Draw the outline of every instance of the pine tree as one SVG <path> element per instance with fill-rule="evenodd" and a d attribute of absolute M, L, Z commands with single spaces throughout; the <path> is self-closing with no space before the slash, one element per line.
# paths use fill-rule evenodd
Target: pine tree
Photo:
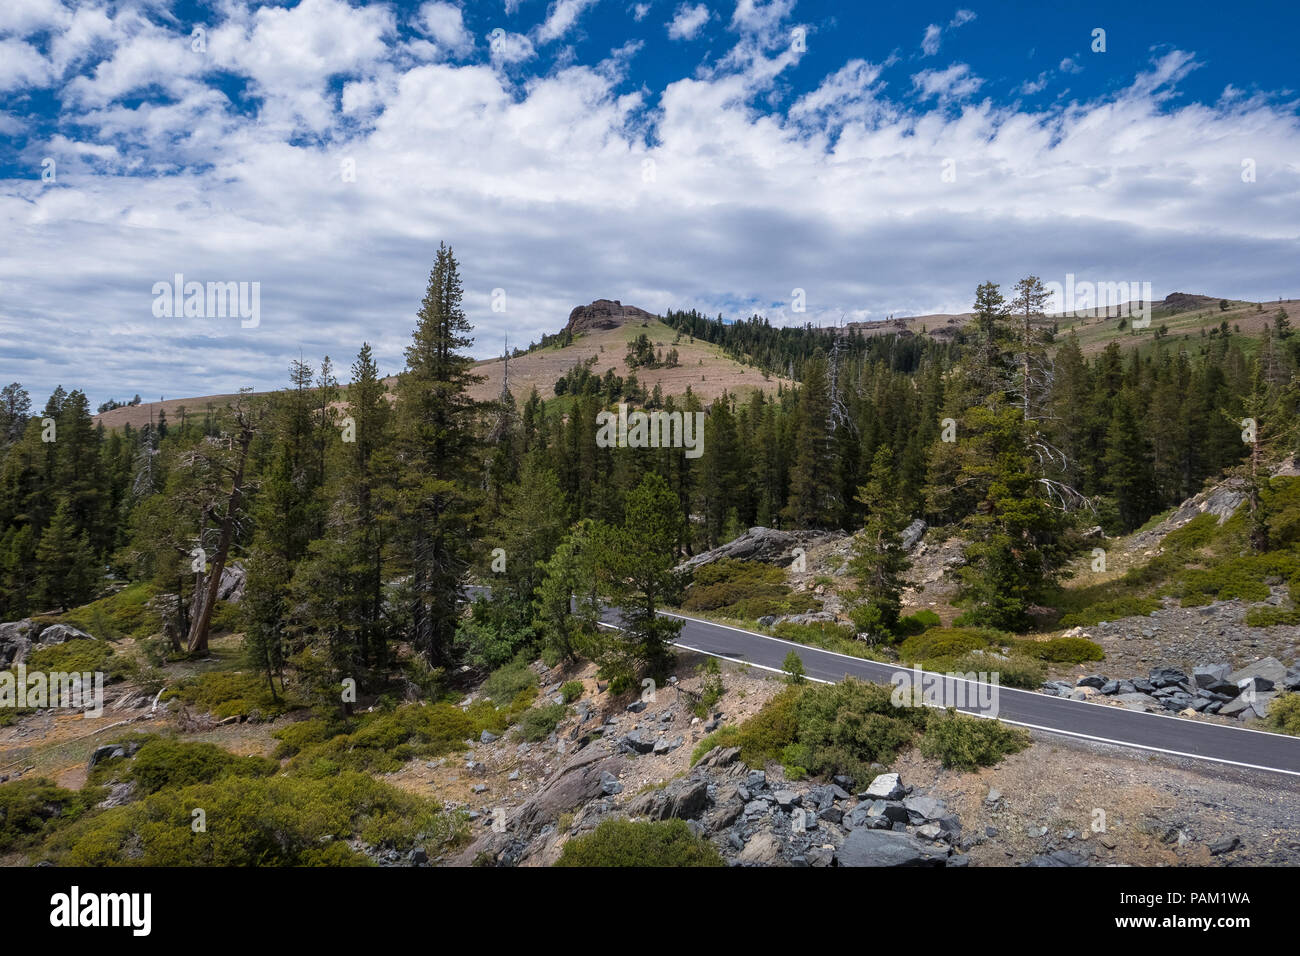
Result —
<path fill-rule="evenodd" d="M 476 535 L 473 517 L 477 504 L 474 492 L 479 465 L 474 428 L 478 407 L 467 392 L 481 377 L 472 372 L 473 359 L 461 351 L 471 343 L 470 326 L 462 307 L 462 286 L 452 249 L 440 244 L 410 346 L 406 350 L 406 369 L 397 384 L 399 479 L 398 499 L 404 550 L 399 566 L 409 573 L 406 599 L 413 643 L 431 664 L 448 664 L 456 628 L 462 576 L 468 567 Z"/>
<path fill-rule="evenodd" d="M 789 500 L 781 515 L 789 527 L 827 529 L 837 528 L 842 520 L 843 504 L 838 485 L 839 463 L 836 444 L 830 428 L 831 402 L 827 360 L 820 351 L 804 367 L 803 381 L 798 394 L 798 407 L 793 464 L 791 469 Z"/>
<path fill-rule="evenodd" d="M 671 646 L 681 628 L 682 621 L 658 615 L 660 609 L 671 604 L 679 593 L 681 583 L 675 571 L 681 520 L 679 502 L 664 478 L 651 472 L 627 495 L 622 526 L 598 525 L 593 534 L 594 559 L 604 590 L 613 605 L 621 609 L 624 634 L 610 640 L 604 662 L 608 673 L 629 680 L 643 668 L 658 677 L 666 672 L 672 657 Z"/>
<path fill-rule="evenodd" d="M 857 584 L 851 616 L 858 631 L 866 633 L 871 641 L 887 640 L 896 633 L 900 615 L 904 572 L 911 566 L 902 547 L 900 534 L 907 518 L 899 506 L 893 453 L 889 447 L 881 445 L 874 455 L 867 483 L 860 488 L 856 500 L 866 508 L 865 524 L 854 540 L 854 555 L 849 564 L 849 571 Z"/>
<path fill-rule="evenodd" d="M 75 526 L 74 509 L 68 498 L 62 497 L 59 502 L 52 519 L 41 535 L 35 554 L 38 567 L 37 591 L 44 605 L 57 607 L 64 612 L 91 599 L 98 582 L 95 559 L 90 550 L 89 535 L 84 531 L 78 532 Z"/>

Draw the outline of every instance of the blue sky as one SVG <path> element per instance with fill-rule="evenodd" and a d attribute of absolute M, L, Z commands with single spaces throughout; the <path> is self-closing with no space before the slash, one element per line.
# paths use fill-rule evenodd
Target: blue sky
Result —
<path fill-rule="evenodd" d="M 1300 98 L 1290 41 L 1300 24 L 1297 8 L 1264 3 L 840 4 L 787 0 L 711 3 L 595 0 L 387 3 L 305 0 L 293 3 L 5 0 L 0 19 L 0 378 L 24 382 L 40 403 L 55 384 L 87 389 L 92 398 L 197 394 L 282 386 L 290 358 L 328 355 L 344 367 L 369 339 L 386 371 L 397 371 L 437 241 L 451 241 L 460 257 L 480 356 L 560 328 L 572 306 L 604 296 L 658 311 L 677 306 L 802 323 L 966 310 L 976 283 L 1036 273 L 1047 280 L 1150 281 L 1158 297 L 1175 290 L 1257 299 L 1300 293 Z M 261 314 L 255 328 L 229 317 L 156 315 L 154 286 L 180 273 L 188 280 L 258 284 Z M 793 309 L 794 289 L 803 290 L 807 312 Z"/>

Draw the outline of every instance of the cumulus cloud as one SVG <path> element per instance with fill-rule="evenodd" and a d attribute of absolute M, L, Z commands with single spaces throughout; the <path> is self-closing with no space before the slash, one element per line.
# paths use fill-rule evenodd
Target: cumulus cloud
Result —
<path fill-rule="evenodd" d="M 417 21 L 422 32 L 431 37 L 448 55 L 457 57 L 467 55 L 474 48 L 474 38 L 465 27 L 462 11 L 452 3 L 442 2 L 428 2 L 421 6 L 417 15 Z"/>
<path fill-rule="evenodd" d="M 672 19 L 667 25 L 668 36 L 675 40 L 692 40 L 698 35 L 711 18 L 711 14 L 704 2 L 692 6 L 682 2 L 677 8 Z"/>
<path fill-rule="evenodd" d="M 734 44 L 700 69 L 652 88 L 629 82 L 637 44 L 523 77 L 500 68 L 538 56 L 531 37 L 502 30 L 460 58 L 409 57 L 390 7 L 306 0 L 297 8 L 224 7 L 208 26 L 207 53 L 190 62 L 189 26 L 135 18 L 124 7 L 90 20 L 59 54 L 55 37 L 39 47 L 51 83 L 65 115 L 49 124 L 6 101 L 0 135 L 16 137 L 25 172 L 0 183 L 0 290 L 6 374 L 43 394 L 57 384 L 88 387 L 94 401 L 134 394 L 175 396 L 281 386 L 291 358 L 329 354 L 342 366 L 369 339 L 385 372 L 398 370 L 437 242 L 451 241 L 463 263 L 466 306 L 483 356 L 559 329 L 572 306 L 603 295 L 654 310 L 681 307 L 798 322 L 967 309 L 976 283 L 1024 275 L 1151 281 L 1158 295 L 1187 286 L 1234 298 L 1293 292 L 1300 125 L 1291 107 L 1260 91 L 1227 90 L 1216 102 L 1182 102 L 1177 93 L 1198 60 L 1186 51 L 1168 50 L 1105 94 L 1037 108 L 973 97 L 985 88 L 965 63 L 909 75 L 889 61 L 801 62 L 789 47 L 791 3 L 741 0 L 727 25 Z M 254 330 L 220 318 L 160 320 L 151 315 L 152 286 L 179 273 L 195 281 L 259 281 L 263 320 Z M 798 96 L 767 106 L 765 96 L 794 67 L 820 70 Z M 808 290 L 808 313 L 787 314 L 793 287 Z M 307 4 L 333 27 L 285 19 Z M 27 5 L 24 24 L 59 15 L 53 6 Z M 434 44 L 448 22 L 425 19 L 419 34 Z M 57 181 L 41 181 L 39 162 L 46 155 L 58 161 Z M 1242 183 L 1239 162 L 1248 154 L 1258 165 L 1256 182 Z M 490 306 L 497 287 L 506 291 L 505 313 Z M 956 181 L 939 176 L 946 160 L 956 162 Z"/>

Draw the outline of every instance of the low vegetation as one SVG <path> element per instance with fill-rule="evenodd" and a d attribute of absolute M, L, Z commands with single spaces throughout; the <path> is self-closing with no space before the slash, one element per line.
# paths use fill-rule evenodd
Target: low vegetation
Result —
<path fill-rule="evenodd" d="M 685 821 L 676 819 L 663 821 L 632 821 L 612 819 L 603 822 L 591 833 L 575 837 L 566 842 L 555 865 L 561 867 L 719 867 L 725 865 L 717 850 L 706 840 L 694 834 Z"/>

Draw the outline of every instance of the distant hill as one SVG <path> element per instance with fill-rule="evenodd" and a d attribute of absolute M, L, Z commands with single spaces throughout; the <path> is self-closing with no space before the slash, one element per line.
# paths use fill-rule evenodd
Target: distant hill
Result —
<path fill-rule="evenodd" d="M 508 359 L 510 392 L 522 403 L 535 386 L 543 398 L 555 398 L 554 383 L 579 363 L 594 357 L 593 374 L 602 375 L 609 369 L 625 379 L 632 370 L 648 393 L 658 384 L 665 396 L 682 396 L 688 387 L 705 402 L 710 401 L 726 391 L 746 395 L 757 389 L 774 393 L 779 383 L 791 384 L 787 378 L 767 377 L 758 369 L 731 358 L 715 345 L 681 336 L 648 311 L 613 300 L 598 299 L 590 304 L 573 308 L 563 329 L 569 344 L 540 347 Z M 169 423 L 178 422 L 182 413 L 191 416 L 232 404 L 238 394 L 221 394 L 174 399 L 109 410 L 95 417 L 107 428 L 139 427 L 157 418 L 160 409 L 165 409 Z M 644 332 L 658 351 L 677 350 L 678 364 L 672 367 L 628 369 L 625 358 L 629 343 Z M 471 390 L 472 398 L 491 401 L 500 395 L 507 364 L 503 357 L 476 362 L 476 372 L 486 379 Z M 394 375 L 384 379 L 391 391 L 397 381 Z"/>

